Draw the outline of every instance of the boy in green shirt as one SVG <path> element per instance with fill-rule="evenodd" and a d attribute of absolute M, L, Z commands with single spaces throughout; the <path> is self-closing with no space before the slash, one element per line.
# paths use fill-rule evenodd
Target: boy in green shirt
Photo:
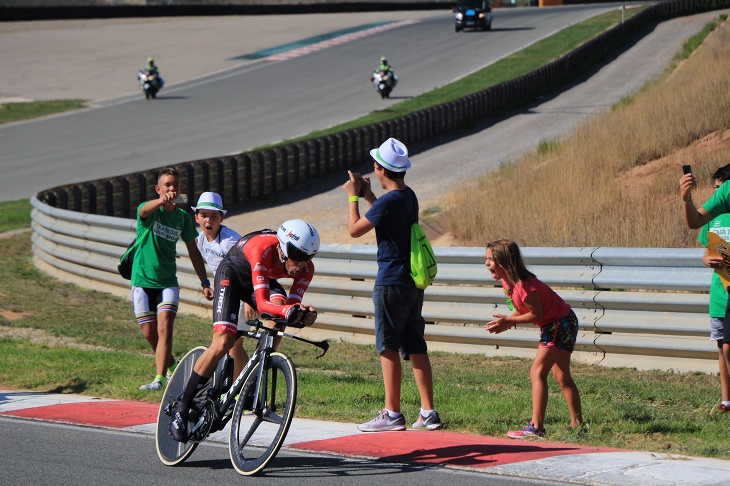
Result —
<path fill-rule="evenodd" d="M 212 300 L 213 293 L 206 275 L 205 263 L 196 245 L 197 232 L 191 217 L 184 209 L 178 208 L 175 200 L 179 192 L 179 174 L 174 168 L 164 168 L 160 173 L 155 189 L 160 197 L 139 205 L 137 212 L 137 237 L 140 241 L 135 254 L 131 280 L 132 288 L 131 296 L 137 321 L 144 336 L 155 353 L 156 375 L 152 382 L 141 386 L 139 390 L 150 391 L 163 389 L 166 381 L 166 370 L 174 366 L 175 361 L 172 354 L 173 326 L 179 303 L 179 289 L 176 273 L 176 241 L 181 238 L 185 242 L 193 267 L 201 282 L 202 290 L 207 300 Z"/>
<path fill-rule="evenodd" d="M 690 228 L 702 227 L 697 240 L 706 248 L 702 258 L 703 263 L 707 266 L 715 269 L 722 268 L 725 264 L 720 256 L 710 257 L 708 236 L 709 232 L 717 234 L 727 242 L 730 238 L 730 214 L 728 206 L 730 199 L 730 186 L 723 183 L 730 178 L 730 164 L 716 170 L 712 177 L 715 193 L 700 209 L 696 208 L 691 198 L 691 192 L 696 185 L 696 180 L 691 173 L 685 175 L 680 181 L 680 187 L 682 198 L 685 204 L 685 217 Z M 728 307 L 728 291 L 716 271 L 712 277 L 710 290 L 709 311 L 711 328 L 710 339 L 717 342 L 719 366 L 719 372 L 721 384 L 721 401 L 718 407 L 721 412 L 730 412 L 730 315 Z"/>

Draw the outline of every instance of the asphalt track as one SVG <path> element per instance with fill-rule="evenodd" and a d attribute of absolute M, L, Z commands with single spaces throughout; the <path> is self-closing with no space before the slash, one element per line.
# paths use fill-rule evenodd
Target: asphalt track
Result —
<path fill-rule="evenodd" d="M 541 440 L 524 441 L 442 431 L 429 432 L 410 430 L 402 432 L 360 433 L 355 424 L 324 422 L 295 418 L 282 450 L 287 454 L 306 453 L 325 454 L 384 463 L 437 466 L 479 474 L 472 484 L 481 484 L 494 475 L 543 481 L 561 484 L 644 486 L 686 485 L 725 486 L 730 482 L 730 461 L 596 447 L 587 447 Z M 81 426 L 111 429 L 149 436 L 149 452 L 154 455 L 155 423 L 158 407 L 148 403 L 110 400 L 81 396 L 0 390 L 0 416 L 74 424 Z M 227 428 L 209 437 L 208 442 L 227 444 Z M 0 446 L 12 447 L 0 438 Z M 195 452 L 188 461 L 194 464 Z"/>

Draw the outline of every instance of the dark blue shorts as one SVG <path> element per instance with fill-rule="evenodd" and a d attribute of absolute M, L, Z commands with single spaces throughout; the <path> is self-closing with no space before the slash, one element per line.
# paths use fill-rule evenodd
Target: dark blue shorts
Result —
<path fill-rule="evenodd" d="M 421 314 L 422 308 L 424 291 L 413 286 L 375 285 L 373 293 L 375 324 L 376 348 L 379 355 L 386 350 L 399 350 L 406 360 L 410 354 L 427 354 L 427 345 L 424 337 L 425 321 Z"/>

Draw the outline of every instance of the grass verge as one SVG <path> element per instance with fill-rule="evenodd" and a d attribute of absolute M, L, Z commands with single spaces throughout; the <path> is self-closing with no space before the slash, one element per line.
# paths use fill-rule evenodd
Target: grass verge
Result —
<path fill-rule="evenodd" d="M 136 388 L 154 375 L 154 359 L 134 320 L 131 302 L 99 292 L 83 290 L 50 277 L 33 267 L 29 234 L 0 239 L 0 387 L 61 393 L 72 393 L 158 403 L 161 392 L 143 393 Z M 652 371 L 574 364 L 574 376 L 582 395 L 584 415 L 589 430 L 579 435 L 563 432 L 570 416 L 559 388 L 551 381 L 546 427 L 551 441 L 730 459 L 730 444 L 727 440 L 730 415 L 718 412 L 719 378 L 711 374 Z M 531 414 L 530 360 L 440 353 L 432 353 L 436 406 L 450 431 L 498 436 L 503 436 L 507 429 L 524 426 Z M 348 422 L 366 422 L 382 407 L 384 399 L 380 366 L 374 347 L 333 341 L 327 356 L 316 360 L 317 349 L 287 339 L 281 349 L 292 356 L 299 372 L 298 417 Z M 196 345 L 210 343 L 211 320 L 180 314 L 175 323 L 174 353 L 178 357 Z M 415 421 L 420 400 L 409 365 L 405 364 L 402 404 L 407 420 Z"/>
<path fill-rule="evenodd" d="M 41 117 L 62 112 L 84 108 L 84 104 L 87 100 L 74 99 L 69 100 L 61 100 L 41 101 L 23 102 L 0 104 L 0 124 L 16 122 Z"/>
<path fill-rule="evenodd" d="M 0 232 L 4 232 L 12 230 L 27 228 L 30 226 L 31 219 L 30 214 L 32 208 L 29 199 L 23 199 L 12 201 L 0 202 Z"/>

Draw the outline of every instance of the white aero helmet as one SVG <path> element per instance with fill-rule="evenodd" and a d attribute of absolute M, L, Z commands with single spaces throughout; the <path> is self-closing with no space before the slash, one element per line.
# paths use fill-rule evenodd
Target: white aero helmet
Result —
<path fill-rule="evenodd" d="M 300 262 L 309 260 L 318 252 L 320 244 L 320 238 L 318 232 L 312 225 L 305 221 L 300 219 L 292 219 L 281 224 L 277 232 L 277 236 L 281 250 L 285 257 L 294 261 Z"/>

